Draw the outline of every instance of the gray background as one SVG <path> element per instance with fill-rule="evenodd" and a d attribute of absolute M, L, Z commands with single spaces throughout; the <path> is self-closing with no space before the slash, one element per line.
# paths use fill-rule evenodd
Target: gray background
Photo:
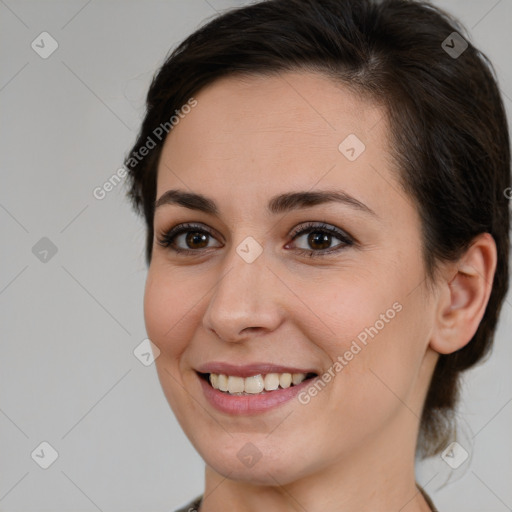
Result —
<path fill-rule="evenodd" d="M 203 491 L 203 463 L 180 429 L 162 393 L 153 365 L 145 367 L 132 352 L 146 337 L 141 306 L 146 270 L 143 257 L 144 226 L 131 210 L 121 184 L 99 201 L 92 193 L 120 168 L 123 158 L 134 141 L 144 109 L 144 98 L 151 76 L 171 48 L 219 10 L 249 2 L 211 0 L 125 1 L 0 1 L 0 73 L 1 149 L 0 225 L 2 236 L 0 276 L 0 511 L 172 511 Z M 466 375 L 460 415 L 460 441 L 471 457 L 454 471 L 439 457 L 418 465 L 418 478 L 442 511 L 501 512 L 512 509 L 512 379 L 511 364 L 512 301 L 509 296 L 500 323 L 494 351 L 488 361 Z M 436 3 L 460 17 L 470 30 L 474 42 L 489 55 L 497 69 L 509 116 L 512 109 L 512 30 L 512 0 L 443 0 Z M 60 46 L 48 59 L 42 59 L 30 46 L 42 31 L 48 31 Z M 48 469 L 42 469 L 30 456 L 43 440 L 51 444 L 60 455 Z M 59 249 L 43 263 L 32 252 L 33 245 L 45 236 Z"/>

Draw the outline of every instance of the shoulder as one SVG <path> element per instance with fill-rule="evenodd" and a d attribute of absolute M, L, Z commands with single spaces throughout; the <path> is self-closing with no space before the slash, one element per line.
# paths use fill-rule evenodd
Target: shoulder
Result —
<path fill-rule="evenodd" d="M 422 487 L 417 484 L 417 486 L 419 490 L 424 497 L 432 512 L 439 512 L 437 508 L 435 506 L 432 500 Z"/>
<path fill-rule="evenodd" d="M 196 498 L 191 502 L 185 506 L 175 511 L 176 512 L 198 512 L 200 504 L 202 499 L 202 495 Z"/>

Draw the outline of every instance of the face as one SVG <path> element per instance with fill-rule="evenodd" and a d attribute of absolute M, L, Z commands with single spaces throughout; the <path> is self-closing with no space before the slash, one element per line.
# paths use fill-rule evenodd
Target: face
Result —
<path fill-rule="evenodd" d="M 166 138 L 158 169 L 153 253 L 146 284 L 144 308 L 148 336 L 161 351 L 155 363 L 163 390 L 182 428 L 209 467 L 232 479 L 263 483 L 291 482 L 333 467 L 390 454 L 390 442 L 414 444 L 422 402 L 429 380 L 428 342 L 434 308 L 425 287 L 421 248 L 420 220 L 415 205 L 401 189 L 389 154 L 388 125 L 385 111 L 317 73 L 289 72 L 276 77 L 223 78 L 199 92 L 195 105 Z M 291 386 L 289 374 L 297 374 Z M 200 202 L 194 195 L 208 198 Z"/>

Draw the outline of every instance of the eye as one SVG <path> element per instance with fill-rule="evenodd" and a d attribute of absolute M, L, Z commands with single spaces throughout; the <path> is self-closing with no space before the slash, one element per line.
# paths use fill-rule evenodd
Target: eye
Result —
<path fill-rule="evenodd" d="M 352 237 L 340 229 L 324 223 L 317 223 L 311 222 L 296 228 L 291 234 L 292 242 L 308 234 L 308 238 L 304 242 L 313 248 L 310 250 L 299 247 L 296 252 L 301 255 L 306 255 L 312 257 L 324 256 L 341 250 L 349 246 L 355 245 Z M 214 237 L 213 233 L 200 225 L 187 223 L 178 225 L 165 232 L 159 236 L 157 241 L 159 245 L 172 251 L 178 254 L 183 254 L 196 255 L 200 253 L 205 249 L 212 248 L 208 245 L 209 239 Z M 331 248 L 333 237 L 338 239 L 340 243 Z M 182 246 L 178 246 L 181 242 Z"/>
<path fill-rule="evenodd" d="M 159 236 L 158 240 L 158 244 L 165 248 L 168 248 L 177 253 L 187 254 L 196 253 L 208 247 L 209 237 L 213 237 L 213 234 L 199 225 L 191 224 L 180 224 Z M 177 246 L 181 239 L 182 244 L 185 244 L 185 248 Z"/>
<path fill-rule="evenodd" d="M 348 246 L 354 245 L 354 241 L 348 234 L 336 227 L 322 223 L 308 223 L 294 230 L 292 237 L 293 241 L 306 235 L 308 235 L 304 242 L 313 249 L 310 250 L 299 247 L 298 254 L 314 257 L 322 256 L 340 251 Z M 335 246 L 331 247 L 333 236 L 342 242 Z"/>

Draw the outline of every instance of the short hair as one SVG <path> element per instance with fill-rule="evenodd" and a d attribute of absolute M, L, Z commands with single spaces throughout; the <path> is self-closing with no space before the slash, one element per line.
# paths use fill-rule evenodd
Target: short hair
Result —
<path fill-rule="evenodd" d="M 144 216 L 147 228 L 146 263 L 150 265 L 154 232 L 153 224 L 157 168 L 165 138 L 154 138 L 155 128 L 169 121 L 170 116 L 203 88 L 221 77 L 241 75 L 271 76 L 287 71 L 312 71 L 321 73 L 385 107 L 390 125 L 390 151 L 399 182 L 407 194 L 414 199 L 421 219 L 424 263 L 428 283 L 434 282 L 439 262 L 457 261 L 478 234 L 489 232 L 497 245 L 497 265 L 490 297 L 482 321 L 470 342 L 456 352 L 439 356 L 425 401 L 421 419 L 417 450 L 423 457 L 440 453 L 452 436 L 454 412 L 459 396 L 459 374 L 477 363 L 490 351 L 500 311 L 508 289 L 509 207 L 505 192 L 510 186 L 510 150 L 507 120 L 494 69 L 488 58 L 469 41 L 461 24 L 443 10 L 423 0 L 268 0 L 228 11 L 209 21 L 188 37 L 171 52 L 153 78 L 147 97 L 147 109 L 137 141 L 125 159 L 130 187 L 128 194 L 136 211 Z M 150 138 L 155 146 L 145 158 L 133 159 Z"/>

